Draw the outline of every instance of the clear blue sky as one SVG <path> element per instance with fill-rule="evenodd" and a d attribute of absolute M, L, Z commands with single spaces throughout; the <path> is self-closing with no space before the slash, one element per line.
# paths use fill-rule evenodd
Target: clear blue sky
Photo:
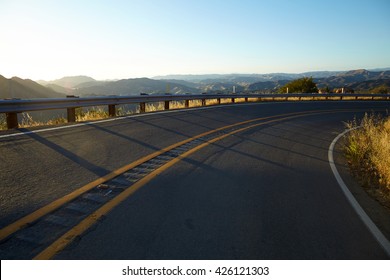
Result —
<path fill-rule="evenodd" d="M 109 79 L 139 77 L 170 74 L 246 73 L 297 72 L 324 70 L 346 70 L 350 69 L 390 67 L 390 0 L 356 0 L 352 1 L 334 0 L 327 1 L 281 0 L 174 0 L 86 1 L 0 0 L 0 74 L 9 78 L 13 76 L 35 79 L 53 79 L 68 75 L 88 75 L 98 79 Z"/>

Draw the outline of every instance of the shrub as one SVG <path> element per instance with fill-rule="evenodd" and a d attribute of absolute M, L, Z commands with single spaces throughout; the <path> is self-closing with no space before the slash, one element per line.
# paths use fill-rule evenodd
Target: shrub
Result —
<path fill-rule="evenodd" d="M 284 86 L 279 89 L 279 93 L 287 93 L 287 87 L 288 89 L 288 93 L 315 93 L 319 92 L 317 87 L 315 82 L 314 84 L 312 77 L 303 77 L 305 78 L 298 79 L 290 82 Z"/>
<path fill-rule="evenodd" d="M 378 116 L 366 114 L 359 125 L 356 120 L 347 126 L 351 127 L 360 125 L 360 128 L 352 131 L 348 134 L 345 150 L 348 161 L 354 174 L 359 178 L 363 185 L 369 193 L 386 205 L 390 207 L 390 118 L 384 119 Z"/>

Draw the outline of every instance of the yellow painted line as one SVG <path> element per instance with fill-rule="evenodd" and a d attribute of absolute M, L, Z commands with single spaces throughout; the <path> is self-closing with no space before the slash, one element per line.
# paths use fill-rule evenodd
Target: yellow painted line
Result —
<path fill-rule="evenodd" d="M 174 144 L 135 161 L 116 170 L 104 176 L 93 181 L 61 198 L 58 199 L 39 209 L 28 215 L 1 229 L 0 230 L 0 242 L 12 234 L 34 222 L 40 218 L 52 212 L 67 203 L 68 203 L 84 193 L 113 178 L 155 157 L 184 144 L 218 131 L 253 122 L 279 117 L 299 115 L 310 113 L 316 111 L 308 111 L 301 113 L 289 113 L 249 120 L 226 126 L 200 134 L 182 141 Z"/>
<path fill-rule="evenodd" d="M 301 113 L 287 113 L 289 114 L 284 114 L 254 119 L 241 122 L 226 126 L 200 134 L 169 146 L 144 157 L 122 167 L 102 177 L 97 179 L 70 193 L 29 214 L 18 220 L 0 229 L 0 241 L 4 240 L 12 234 L 24 228 L 33 223 L 40 218 L 54 211 L 63 205 L 73 200 L 79 196 L 105 182 L 112 179 L 121 174 L 151 159 L 177 147 L 197 139 L 218 131 L 253 122 L 259 121 L 267 119 L 281 117 L 285 116 L 303 114 Z"/>
<path fill-rule="evenodd" d="M 171 167 L 178 162 L 199 150 L 213 143 L 223 139 L 229 136 L 251 128 L 275 122 L 306 116 L 328 113 L 334 113 L 346 111 L 357 111 L 355 110 L 335 110 L 331 111 L 314 111 L 297 114 L 285 114 L 290 116 L 251 125 L 230 132 L 212 139 L 195 147 L 192 149 L 173 159 L 147 175 L 122 192 L 86 218 L 77 225 L 71 229 L 49 246 L 33 259 L 40 260 L 45 260 L 50 259 L 55 255 L 61 251 L 72 242 L 75 238 L 83 233 L 101 218 L 139 189 L 163 172 Z M 247 121 L 243 123 L 249 123 Z"/>
<path fill-rule="evenodd" d="M 106 175 L 95 180 L 72 192 L 62 197 L 39 209 L 28 215 L 5 227 L 0 230 L 0 241 L 6 238 L 10 235 L 19 230 L 27 226 L 43 216 L 57 209 L 63 205 L 73 200 L 84 193 L 107 181 L 112 179 L 121 174 L 139 165 L 164 152 L 169 147 L 159 151 L 151 154 L 136 161 L 122 167 Z"/>

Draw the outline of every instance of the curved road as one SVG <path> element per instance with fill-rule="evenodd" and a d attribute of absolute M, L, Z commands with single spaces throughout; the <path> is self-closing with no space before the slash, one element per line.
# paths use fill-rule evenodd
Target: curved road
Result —
<path fill-rule="evenodd" d="M 383 111 L 390 108 L 390 102 L 305 102 L 269 103 L 229 106 L 147 115 L 10 137 L 0 135 L 1 204 L 0 221 L 2 227 L 62 196 L 130 162 L 177 142 L 213 129 L 251 119 L 295 112 L 348 109 L 352 111 L 326 113 L 299 117 L 258 126 L 233 135 L 207 146 L 176 164 L 155 178 L 106 215 L 106 217 L 54 258 L 61 259 L 383 259 L 387 256 L 357 216 L 340 189 L 329 167 L 327 156 L 329 144 L 344 128 L 343 122 L 363 115 L 365 111 Z"/>

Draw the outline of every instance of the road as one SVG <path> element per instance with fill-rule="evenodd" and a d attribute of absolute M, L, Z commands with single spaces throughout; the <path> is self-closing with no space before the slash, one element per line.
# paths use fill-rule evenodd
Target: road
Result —
<path fill-rule="evenodd" d="M 306 115 L 259 125 L 230 136 L 209 145 L 183 159 L 157 176 L 116 207 L 78 239 L 53 258 L 60 259 L 380 259 L 387 258 L 384 252 L 358 217 L 342 193 L 329 167 L 327 156 L 329 144 L 344 128 L 343 121 L 362 116 L 365 111 L 382 111 L 390 107 L 389 102 L 299 102 L 253 104 L 154 114 L 125 119 L 11 137 L 0 138 L 1 200 L 0 226 L 2 227 L 92 181 L 126 164 L 175 143 L 213 129 L 251 119 L 297 112 L 317 111 L 317 114 Z M 325 110 L 350 110 L 321 113 Z"/>

